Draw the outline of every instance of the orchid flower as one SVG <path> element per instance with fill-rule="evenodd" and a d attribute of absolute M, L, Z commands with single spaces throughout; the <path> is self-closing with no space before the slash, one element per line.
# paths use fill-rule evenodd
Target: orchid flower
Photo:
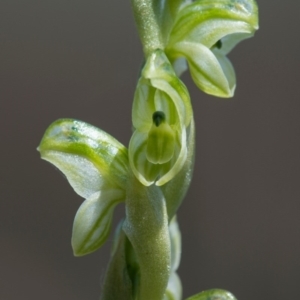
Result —
<path fill-rule="evenodd" d="M 241 41 L 252 36 L 258 28 L 258 21 L 257 6 L 255 0 L 199 0 L 183 6 L 179 11 L 170 30 L 168 38 L 166 42 L 166 53 L 170 60 L 176 65 L 180 65 L 179 75 L 184 69 L 184 62 L 183 57 L 187 60 L 193 80 L 198 87 L 206 93 L 220 97 L 232 97 L 234 93 L 236 85 L 236 78 L 234 68 L 226 55 Z"/>
<path fill-rule="evenodd" d="M 182 168 L 186 159 L 187 153 L 187 142 L 188 130 L 192 116 L 192 110 L 189 95 L 185 86 L 176 75 L 171 65 L 163 51 L 157 50 L 150 55 L 142 71 L 142 75 L 138 82 L 134 98 L 132 114 L 133 125 L 135 129 L 129 145 L 129 161 L 132 170 L 141 183 L 148 186 L 154 183 L 158 186 L 160 186 L 171 180 Z"/>

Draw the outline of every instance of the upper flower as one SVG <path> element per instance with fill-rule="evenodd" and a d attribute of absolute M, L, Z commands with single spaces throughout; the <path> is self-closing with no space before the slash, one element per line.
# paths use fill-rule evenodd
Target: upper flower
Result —
<path fill-rule="evenodd" d="M 187 140 L 187 128 L 190 123 L 192 115 L 192 109 L 188 92 L 184 84 L 179 80 L 174 71 L 164 52 L 160 50 L 155 50 L 148 58 L 143 70 L 136 89 L 133 106 L 132 115 L 133 125 L 135 129 L 129 145 L 129 160 L 132 170 L 141 183 L 147 186 L 155 183 L 159 186 L 164 184 L 174 177 L 180 170 L 184 164 L 187 153 L 186 138 Z"/>
<path fill-rule="evenodd" d="M 258 28 L 258 9 L 255 0 L 199 0 L 182 6 L 178 11 L 173 23 L 169 30 L 168 36 L 165 42 L 166 47 L 165 51 L 170 60 L 176 65 L 183 60 L 175 61 L 179 58 L 185 58 L 188 62 L 192 78 L 197 86 L 206 93 L 221 97 L 229 97 L 233 96 L 236 84 L 234 68 L 226 56 L 234 47 L 238 43 L 244 39 L 251 37 Z M 180 71 L 184 68 L 181 63 Z"/>

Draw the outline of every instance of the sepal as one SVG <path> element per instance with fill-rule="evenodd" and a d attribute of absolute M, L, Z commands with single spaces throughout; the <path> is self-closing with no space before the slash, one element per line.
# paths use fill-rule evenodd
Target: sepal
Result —
<path fill-rule="evenodd" d="M 103 189 L 99 192 L 97 192 L 83 202 L 76 214 L 73 226 L 72 241 L 72 247 L 75 256 L 80 256 L 88 254 L 95 251 L 105 243 L 110 232 L 114 209 L 118 203 L 123 202 L 125 198 L 124 191 L 111 189 L 105 190 Z"/>
<path fill-rule="evenodd" d="M 179 227 L 176 216 L 174 216 L 171 221 L 169 225 L 169 231 L 171 246 L 171 274 L 169 279 L 168 284 L 164 298 L 164 300 L 180 300 L 182 296 L 182 287 L 180 279 L 177 273 L 176 272 L 178 268 L 180 263 L 181 253 L 181 234 L 179 228 Z"/>
<path fill-rule="evenodd" d="M 70 119 L 61 119 L 56 121 L 48 127 L 38 148 L 42 159 L 46 160 L 53 164 L 65 174 L 70 184 L 79 195 L 86 198 L 98 191 L 100 191 L 102 186 L 109 184 L 114 187 L 125 189 L 128 170 L 128 156 L 126 148 L 114 138 L 105 132 L 91 125 L 81 121 Z"/>

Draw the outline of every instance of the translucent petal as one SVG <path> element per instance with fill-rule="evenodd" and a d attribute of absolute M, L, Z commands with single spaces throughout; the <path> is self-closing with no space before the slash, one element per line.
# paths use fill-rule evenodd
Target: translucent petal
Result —
<path fill-rule="evenodd" d="M 183 43 L 176 44 L 174 47 L 178 53 L 180 53 L 186 57 L 188 61 L 192 77 L 196 85 L 206 93 L 221 97 L 230 97 L 233 95 L 235 86 L 235 78 L 228 64 L 224 63 L 224 71 L 219 61 L 211 50 L 199 43 L 181 42 Z M 231 78 L 227 78 L 228 75 Z"/>
<path fill-rule="evenodd" d="M 190 122 L 192 114 L 192 109 L 191 107 L 189 95 L 185 87 L 180 80 L 167 81 L 162 79 L 152 79 L 151 82 L 153 86 L 167 94 L 173 102 L 175 106 L 178 116 L 178 120 L 177 122 L 180 127 L 188 126 Z"/>
<path fill-rule="evenodd" d="M 179 276 L 178 277 L 177 273 L 172 273 L 170 276 L 168 284 L 166 291 L 166 293 L 163 300 L 181 300 L 182 296 L 182 285 Z"/>
<path fill-rule="evenodd" d="M 105 182 L 102 175 L 92 162 L 87 159 L 77 155 L 55 151 L 48 150 L 43 157 L 43 159 L 47 160 L 58 168 L 67 178 L 70 184 L 77 194 L 84 198 L 87 198 L 99 191 Z"/>
<path fill-rule="evenodd" d="M 86 198 L 100 190 L 103 184 L 109 184 L 113 187 L 125 188 L 128 169 L 128 158 L 127 149 L 115 139 L 101 130 L 83 122 L 75 120 L 63 119 L 53 123 L 46 131 L 38 149 L 42 158 L 52 163 L 65 174 L 71 185 L 80 196 Z"/>
<path fill-rule="evenodd" d="M 150 81 L 144 78 L 141 78 L 138 83 L 135 93 L 132 111 L 132 118 L 133 126 L 141 131 L 146 132 L 149 130 L 152 124 L 152 115 L 155 110 L 154 103 L 154 97 L 156 89 L 152 87 Z"/>
<path fill-rule="evenodd" d="M 223 71 L 228 82 L 229 87 L 230 87 L 233 92 L 232 92 L 233 94 L 236 86 L 236 77 L 234 68 L 232 64 L 228 58 L 221 53 L 222 52 L 218 50 L 214 50 L 213 52 L 215 55 Z"/>
<path fill-rule="evenodd" d="M 180 152 L 174 154 L 172 160 L 167 163 L 167 168 L 163 169 L 161 169 L 160 175 L 161 177 L 157 180 L 155 184 L 158 186 L 162 186 L 173 178 L 179 173 L 183 166 L 185 162 L 187 156 L 186 137 L 186 132 L 185 128 L 183 128 L 179 137 L 180 141 L 181 142 L 177 141 L 178 146 L 176 148 L 175 146 L 175 151 Z"/>
<path fill-rule="evenodd" d="M 130 141 L 129 146 L 129 160 L 131 168 L 133 172 L 140 182 L 146 186 L 153 184 L 159 174 L 160 165 L 156 165 L 149 162 L 146 156 L 147 148 L 147 137 L 148 137 L 147 133 L 143 133 L 136 130 L 133 134 Z"/>
<path fill-rule="evenodd" d="M 169 225 L 169 230 L 171 245 L 171 271 L 174 272 L 178 269 L 180 263 L 181 253 L 181 235 L 179 227 L 176 216 L 174 216 L 171 221 Z"/>
<path fill-rule="evenodd" d="M 253 36 L 253 34 L 241 33 L 234 33 L 236 34 L 231 34 L 226 36 L 223 38 L 222 39 L 222 46 L 220 50 L 219 51 L 225 55 L 226 55 L 240 42 L 245 39 L 249 38 Z"/>
<path fill-rule="evenodd" d="M 183 123 L 187 127 L 191 118 L 192 113 L 192 109 L 189 95 L 188 90 L 175 73 L 173 68 L 171 64 L 166 56 L 163 51 L 159 50 L 155 50 L 148 58 L 144 68 L 142 72 L 142 76 L 150 80 L 152 86 L 157 89 L 167 94 L 174 103 L 175 106 L 178 113 L 179 117 L 184 118 L 178 122 Z"/>
<path fill-rule="evenodd" d="M 187 69 L 187 63 L 185 58 L 181 57 L 176 59 L 175 59 L 173 63 L 173 67 L 177 76 L 180 77 Z"/>
<path fill-rule="evenodd" d="M 156 89 L 154 100 L 155 107 L 155 111 L 163 111 L 166 117 L 166 122 L 171 125 L 176 125 L 176 123 L 178 123 L 179 118 L 178 113 L 172 99 L 171 99 L 169 95 L 162 91 L 158 89 Z"/>
<path fill-rule="evenodd" d="M 103 189 L 99 193 L 98 191 L 83 202 L 76 214 L 73 226 L 72 244 L 74 255 L 79 256 L 85 255 L 96 250 L 102 246 L 106 240 L 110 232 L 113 212 L 116 205 L 125 200 L 125 194 L 122 190 L 116 189 Z"/>
<path fill-rule="evenodd" d="M 171 181 L 167 182 L 165 185 L 161 186 L 161 188 L 165 196 L 167 204 L 168 215 L 170 220 L 172 219 L 178 209 L 184 198 L 191 181 L 193 171 L 195 150 L 195 126 L 192 118 L 190 126 L 187 129 L 187 143 L 186 141 L 187 149 L 187 155 L 185 159 L 183 167 L 180 170 L 177 175 L 173 177 Z"/>

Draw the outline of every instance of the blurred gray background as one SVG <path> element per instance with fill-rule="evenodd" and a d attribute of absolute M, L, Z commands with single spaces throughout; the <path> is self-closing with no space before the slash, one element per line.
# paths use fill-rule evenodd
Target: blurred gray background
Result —
<path fill-rule="evenodd" d="M 131 107 L 137 76 L 142 60 L 142 54 L 130 7 L 130 1 L 118 0 L 103 1 L 99 0 L 0 0 L 0 152 L 0 300 L 28 299 L 89 300 L 98 299 L 112 239 L 100 250 L 86 257 L 74 258 L 70 244 L 73 217 L 82 201 L 72 190 L 63 176 L 53 167 L 40 159 L 36 149 L 47 126 L 56 119 L 66 117 L 81 119 L 104 129 L 127 146 L 131 135 Z M 300 263 L 300 176 L 299 137 L 300 87 L 299 28 L 300 2 L 295 0 L 260 0 L 260 28 L 255 37 L 240 44 L 230 55 L 237 74 L 238 84 L 235 97 L 229 100 L 213 98 L 196 89 L 188 74 L 182 78 L 190 89 L 197 127 L 197 154 L 193 182 L 179 213 L 179 220 L 183 236 L 182 262 L 179 271 L 183 284 L 185 297 L 204 290 L 217 287 L 230 290 L 241 300 L 268 300 L 299 299 Z M 117 220 L 123 213 L 123 208 L 119 208 Z"/>

